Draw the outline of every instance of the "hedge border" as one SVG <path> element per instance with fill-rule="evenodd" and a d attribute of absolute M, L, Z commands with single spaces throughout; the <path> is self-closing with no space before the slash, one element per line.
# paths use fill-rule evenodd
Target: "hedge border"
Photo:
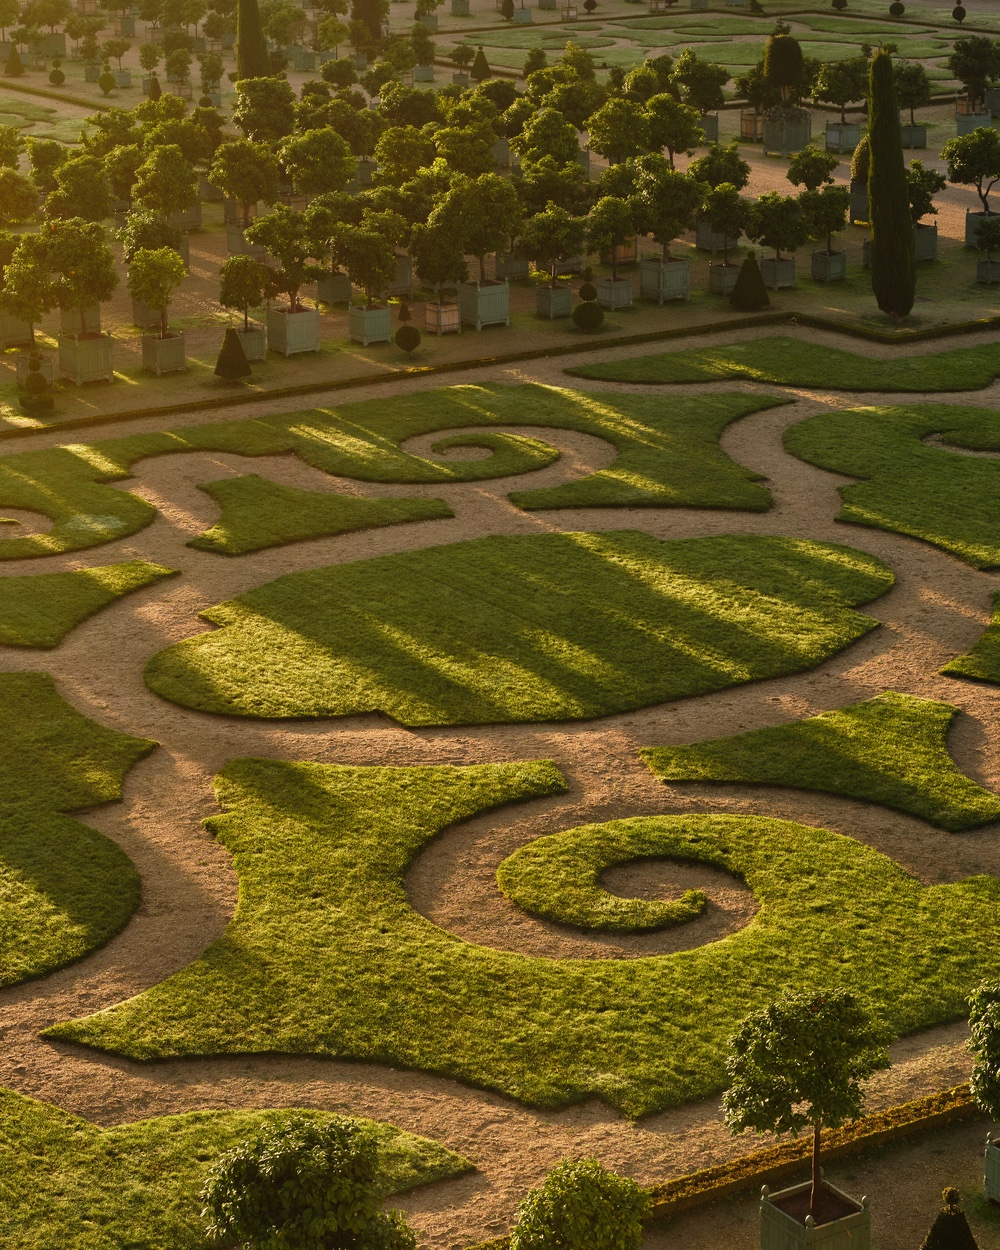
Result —
<path fill-rule="evenodd" d="M 801 1173 L 811 1154 L 811 1140 L 802 1138 L 749 1153 L 728 1162 L 646 1187 L 653 1200 L 649 1223 L 656 1223 L 680 1213 L 796 1176 Z M 826 1160 L 847 1158 L 977 1115 L 979 1111 L 972 1099 L 968 1084 L 964 1083 L 865 1117 L 851 1125 L 823 1133 L 823 1153 Z M 510 1236 L 473 1244 L 465 1250 L 509 1250 Z"/>
<path fill-rule="evenodd" d="M 630 335 L 599 343 L 591 341 L 528 351 L 488 356 L 419 367 L 401 368 L 337 380 L 318 381 L 298 386 L 281 387 L 237 395 L 233 394 L 184 403 L 90 415 L 41 425 L 0 430 L 0 441 L 27 438 L 46 433 L 86 428 L 158 417 L 211 411 L 239 404 L 246 405 L 278 399 L 292 399 L 320 393 L 353 389 L 553 357 L 579 354 L 615 346 L 628 346 L 676 340 L 700 335 L 717 334 L 739 329 L 789 325 L 801 325 L 884 345 L 915 343 L 945 339 L 1000 327 L 1000 315 L 926 329 L 884 330 L 836 322 L 822 317 L 790 311 L 760 314 L 720 322 Z"/>

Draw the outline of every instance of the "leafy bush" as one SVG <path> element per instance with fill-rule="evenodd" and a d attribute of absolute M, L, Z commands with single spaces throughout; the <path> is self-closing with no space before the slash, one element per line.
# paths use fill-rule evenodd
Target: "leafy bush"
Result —
<path fill-rule="evenodd" d="M 604 1168 L 596 1159 L 587 1158 L 577 1161 L 565 1160 L 557 1165 L 539 1188 L 531 1190 L 519 1206 L 517 1223 L 511 1235 L 511 1250 L 627 1250 L 638 1250 L 642 1237 L 642 1221 L 648 1212 L 651 1199 L 636 1183 Z"/>
<path fill-rule="evenodd" d="M 572 318 L 577 328 L 589 332 L 594 332 L 600 328 L 604 320 L 604 310 L 596 302 L 589 301 L 578 304 L 573 310 Z"/>

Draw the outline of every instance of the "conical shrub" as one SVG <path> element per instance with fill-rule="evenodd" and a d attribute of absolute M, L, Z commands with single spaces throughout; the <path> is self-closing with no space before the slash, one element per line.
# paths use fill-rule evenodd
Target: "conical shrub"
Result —
<path fill-rule="evenodd" d="M 943 1191 L 944 1206 L 937 1216 L 922 1245 L 921 1250 L 978 1250 L 977 1244 L 969 1226 L 966 1216 L 959 1206 L 959 1190 L 949 1187 Z"/>
<path fill-rule="evenodd" d="M 742 263 L 734 288 L 730 296 L 730 302 L 733 307 L 741 311 L 757 311 L 770 306 L 770 301 L 755 254 L 751 251 Z"/>
<path fill-rule="evenodd" d="M 252 369 L 237 330 L 233 328 L 227 328 L 214 371 L 218 377 L 227 382 L 235 382 L 252 375 Z"/>

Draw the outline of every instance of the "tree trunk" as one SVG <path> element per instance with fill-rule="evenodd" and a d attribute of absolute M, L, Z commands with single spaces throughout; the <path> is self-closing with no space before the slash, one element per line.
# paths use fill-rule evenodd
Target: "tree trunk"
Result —
<path fill-rule="evenodd" d="M 485 263 L 485 255 L 480 255 L 478 259 L 479 260 L 480 274 L 480 281 L 481 285 L 485 285 L 487 280 L 486 278 Z"/>
<path fill-rule="evenodd" d="M 813 1127 L 812 1166 L 812 1181 L 810 1193 L 809 1213 L 815 1220 L 818 1200 L 821 1183 L 820 1152 L 820 1141 L 821 1125 L 817 1121 Z"/>
<path fill-rule="evenodd" d="M 86 335 L 86 310 L 82 306 L 79 310 L 80 318 L 80 336 L 83 337 Z"/>
<path fill-rule="evenodd" d="M 244 311 L 244 331 L 247 332 L 249 328 L 248 306 L 245 306 Z"/>
<path fill-rule="evenodd" d="M 168 336 L 167 315 L 167 308 L 163 307 L 161 310 L 160 323 L 160 338 L 165 340 Z"/>

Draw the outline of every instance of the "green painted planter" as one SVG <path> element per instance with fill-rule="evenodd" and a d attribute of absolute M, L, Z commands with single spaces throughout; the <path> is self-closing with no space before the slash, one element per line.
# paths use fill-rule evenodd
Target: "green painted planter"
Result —
<path fill-rule="evenodd" d="M 236 329 L 248 361 L 265 361 L 267 356 L 267 339 L 265 326 L 252 326 L 248 329 Z"/>
<path fill-rule="evenodd" d="M 572 289 L 565 285 L 557 285 L 553 287 L 546 285 L 536 287 L 536 314 L 545 319 L 557 319 L 571 316 L 572 312 L 573 298 Z"/>
<path fill-rule="evenodd" d="M 69 336 L 76 336 L 83 332 L 87 334 L 98 334 L 101 330 L 101 310 L 99 305 L 94 305 L 83 310 L 83 322 L 81 326 L 81 309 L 60 309 L 60 333 Z"/>
<path fill-rule="evenodd" d="M 31 346 L 32 341 L 32 329 L 31 324 L 0 311 L 0 349 Z"/>
<path fill-rule="evenodd" d="M 187 209 L 168 214 L 168 223 L 178 229 L 183 230 L 200 230 L 202 225 L 202 206 L 199 199 L 194 205 Z"/>
<path fill-rule="evenodd" d="M 760 262 L 760 270 L 765 287 L 772 290 L 787 289 L 795 287 L 795 261 L 793 257 L 778 258 L 763 258 Z"/>
<path fill-rule="evenodd" d="M 327 304 L 350 303 L 353 295 L 353 290 L 351 282 L 347 274 L 342 272 L 332 272 L 319 278 L 317 282 L 317 294 L 320 301 Z"/>
<path fill-rule="evenodd" d="M 734 288 L 740 271 L 740 266 L 736 264 L 726 264 L 710 263 L 709 268 L 709 291 L 713 294 L 729 296 Z"/>
<path fill-rule="evenodd" d="M 477 331 L 489 325 L 500 325 L 509 326 L 509 287 L 506 281 L 499 282 L 487 282 L 484 286 L 477 282 L 464 282 L 458 284 L 458 300 L 460 308 L 462 324 L 473 326 Z"/>
<path fill-rule="evenodd" d="M 826 283 L 846 279 L 847 269 L 847 257 L 845 251 L 813 251 L 811 257 L 811 276 L 814 280 Z"/>
<path fill-rule="evenodd" d="M 1000 284 L 1000 261 L 985 259 L 977 261 L 976 278 L 977 283 L 988 285 Z"/>
<path fill-rule="evenodd" d="M 293 314 L 284 309 L 269 309 L 266 314 L 267 339 L 270 349 L 286 356 L 303 353 L 319 351 L 320 342 L 320 327 L 318 310 L 310 308 L 301 308 Z"/>
<path fill-rule="evenodd" d="M 861 223 L 868 224 L 869 220 L 869 203 L 867 183 L 859 180 L 852 180 L 850 183 L 849 220 L 851 224 Z"/>
<path fill-rule="evenodd" d="M 529 272 L 529 263 L 528 258 L 514 253 L 498 253 L 495 257 L 495 276 L 499 279 L 505 279 L 509 281 L 524 280 L 528 278 Z"/>
<path fill-rule="evenodd" d="M 631 278 L 627 277 L 613 278 L 599 278 L 595 283 L 597 291 L 597 302 L 602 308 L 612 311 L 631 308 L 633 303 L 633 291 Z"/>
<path fill-rule="evenodd" d="M 451 0 L 451 15 L 458 17 L 470 16 L 471 11 L 470 4 L 470 0 Z"/>
<path fill-rule="evenodd" d="M 421 65 L 415 66 L 412 72 L 414 82 L 431 82 L 435 81 L 435 72 L 433 64 L 428 65 Z"/>
<path fill-rule="evenodd" d="M 825 130 L 825 150 L 840 153 L 853 153 L 860 142 L 861 134 L 861 128 L 860 123 L 827 122 Z"/>
<path fill-rule="evenodd" d="M 682 257 L 665 261 L 660 257 L 644 257 L 640 263 L 640 296 L 645 299 L 654 300 L 660 305 L 668 301 L 687 300 L 690 295 L 690 262 Z"/>
<path fill-rule="evenodd" d="M 112 341 L 110 335 L 102 333 L 81 337 L 60 335 L 58 341 L 58 370 L 60 377 L 79 385 L 97 381 L 114 381 L 112 359 Z"/>
<path fill-rule="evenodd" d="M 927 126 L 922 124 L 901 125 L 901 133 L 902 145 L 904 149 L 925 149 L 927 145 Z"/>
<path fill-rule="evenodd" d="M 397 253 L 395 273 L 386 290 L 387 296 L 402 296 L 408 298 L 412 296 L 413 285 L 412 268 L 412 261 L 409 255 L 404 253 Z"/>
<path fill-rule="evenodd" d="M 739 242 L 738 238 L 727 238 L 723 233 L 715 231 L 705 222 L 700 222 L 696 225 L 695 234 L 695 243 L 698 250 L 711 252 L 713 255 L 723 251 L 727 247 L 735 247 Z"/>
<path fill-rule="evenodd" d="M 349 332 L 350 338 L 366 347 L 374 342 L 389 342 L 392 338 L 391 310 L 388 306 L 380 308 L 367 308 L 362 305 L 352 305 L 349 311 Z"/>
<path fill-rule="evenodd" d="M 978 114 L 970 114 L 956 113 L 956 135 L 961 136 L 971 133 L 976 129 L 981 127 L 986 128 L 992 128 L 992 114 L 988 112 Z"/>
<path fill-rule="evenodd" d="M 168 373 L 184 371 L 186 366 L 184 335 L 183 331 L 171 331 L 166 338 L 144 334 L 142 341 L 142 357 L 144 370 L 157 376 Z"/>
<path fill-rule="evenodd" d="M 977 245 L 980 226 L 988 215 L 981 212 L 967 211 L 965 221 L 965 242 L 967 247 L 974 247 Z M 997 214 L 989 214 L 989 216 L 993 216 Z"/>
<path fill-rule="evenodd" d="M 706 143 L 714 143 L 718 141 L 719 135 L 719 118 L 717 114 L 706 114 L 701 115 L 699 124 L 704 132 Z"/>
<path fill-rule="evenodd" d="M 815 1224 L 810 1216 L 802 1223 L 782 1209 L 782 1203 L 808 1192 L 812 1182 L 807 1182 L 772 1193 L 767 1185 L 762 1187 L 760 1203 L 760 1250 L 871 1250 L 871 1221 L 867 1197 L 858 1202 L 825 1181 L 824 1188 L 841 1200 L 848 1212 L 840 1218 L 821 1224 Z"/>
<path fill-rule="evenodd" d="M 985 1172 L 984 1195 L 986 1201 L 995 1206 L 1000 1206 L 1000 1141 L 993 1140 L 993 1135 L 988 1134 L 985 1152 Z"/>
<path fill-rule="evenodd" d="M 803 110 L 794 110 L 787 114 L 780 110 L 775 110 L 773 114 L 765 116 L 763 130 L 763 149 L 764 155 L 775 151 L 783 156 L 800 151 L 811 142 L 811 116 Z"/>
<path fill-rule="evenodd" d="M 19 354 L 17 358 L 15 367 L 16 377 L 16 383 L 19 388 L 24 389 L 27 379 L 31 372 L 29 365 L 32 353 L 27 351 Z M 40 372 L 42 377 L 51 384 L 55 379 L 55 363 L 51 354 L 40 354 L 41 365 Z"/>

